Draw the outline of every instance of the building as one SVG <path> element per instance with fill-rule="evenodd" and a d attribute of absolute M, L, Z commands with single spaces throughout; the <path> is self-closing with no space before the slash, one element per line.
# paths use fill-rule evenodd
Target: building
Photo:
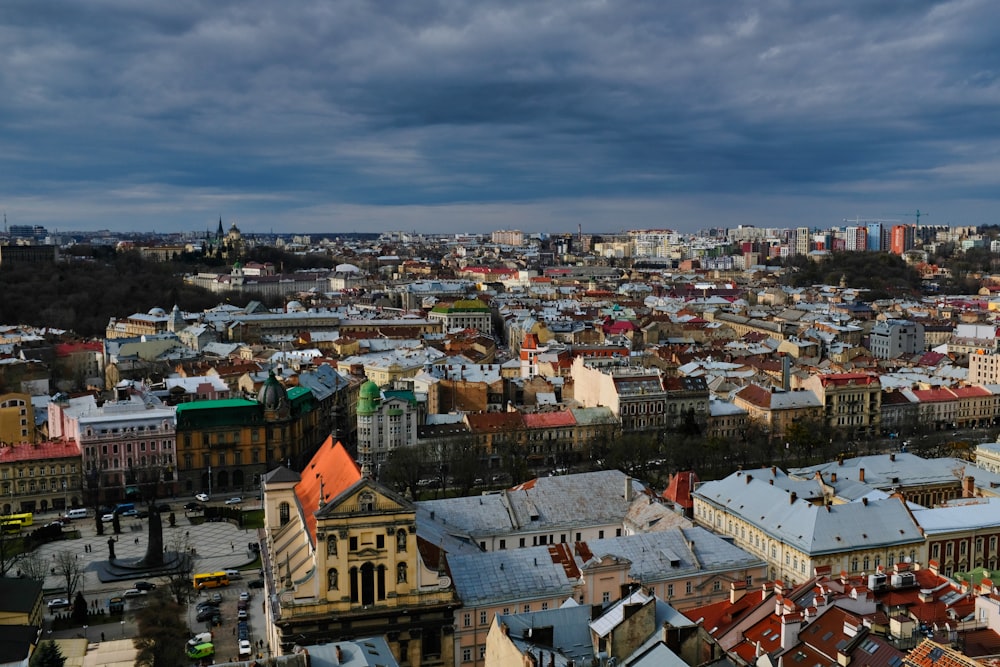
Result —
<path fill-rule="evenodd" d="M 401 664 L 436 666 L 453 665 L 453 614 L 458 605 L 439 546 L 419 536 L 414 504 L 365 476 L 341 444 L 328 438 L 298 474 L 283 466 L 271 471 L 263 481 L 265 521 L 262 561 L 267 590 L 265 606 L 270 644 L 287 654 L 295 644 L 320 643 L 384 634 L 393 655 Z"/>
<path fill-rule="evenodd" d="M 48 405 L 48 421 L 49 435 L 53 440 L 76 443 L 82 456 L 81 466 L 85 481 L 85 504 L 111 503 L 140 494 L 139 484 L 157 484 L 160 497 L 176 492 L 175 427 L 175 408 L 165 405 L 142 385 L 124 381 L 115 387 L 111 399 L 98 401 L 93 395 L 71 398 L 65 394 L 57 394 Z"/>
<path fill-rule="evenodd" d="M 59 261 L 58 245 L 0 245 L 0 268 L 7 268 L 15 266 L 34 265 L 38 266 L 47 265 L 53 265 Z"/>
<path fill-rule="evenodd" d="M 865 373 L 832 373 L 828 374 L 812 374 L 802 385 L 816 394 L 823 404 L 825 422 L 832 431 L 838 433 L 849 433 L 852 437 L 867 435 L 878 435 L 881 421 L 881 386 L 877 375 Z"/>
<path fill-rule="evenodd" d="M 500 245 L 517 246 L 521 246 L 524 240 L 524 236 L 522 230 L 496 230 L 491 233 L 491 239 L 492 243 Z"/>
<path fill-rule="evenodd" d="M 61 511 L 73 507 L 80 507 L 83 501 L 81 450 L 74 440 L 61 440 L 18 444 L 0 447 L 0 502 L 4 514 L 27 512 Z"/>
<path fill-rule="evenodd" d="M 311 391 L 304 387 L 285 388 L 271 372 L 258 393 L 257 400 L 241 398 L 197 401 L 176 406 L 177 474 L 180 489 L 187 493 L 198 491 L 209 493 L 232 491 L 241 492 L 257 487 L 264 473 L 280 465 L 302 465 L 312 454 L 324 435 L 317 430 L 319 416 L 316 401 Z"/>
<path fill-rule="evenodd" d="M 901 255 L 914 247 L 914 226 L 910 225 L 892 225 L 890 232 L 890 241 L 889 250 L 892 254 Z"/>
<path fill-rule="evenodd" d="M 37 440 L 34 409 L 29 395 L 22 393 L 10 393 L 0 395 L 0 446 L 16 443 L 31 443 Z"/>
<path fill-rule="evenodd" d="M 398 448 L 416 445 L 418 434 L 418 407 L 413 392 L 402 390 L 387 390 L 383 393 L 375 382 L 369 381 L 361 386 L 356 409 L 357 420 L 358 462 L 363 470 L 376 476 L 381 465 L 385 463 L 390 453 Z"/>
<path fill-rule="evenodd" d="M 969 354 L 969 365 L 968 382 L 971 384 L 988 385 L 996 385 L 1000 384 L 1000 354 L 992 350 L 977 349 L 974 353 Z"/>
<path fill-rule="evenodd" d="M 888 319 L 877 323 L 871 330 L 869 338 L 869 349 L 874 357 L 881 359 L 894 359 L 903 355 L 912 355 L 924 352 L 925 347 L 923 326 L 919 323 L 907 320 Z"/>
<path fill-rule="evenodd" d="M 821 399 L 812 391 L 800 388 L 788 391 L 771 388 L 765 388 L 755 384 L 751 384 L 733 394 L 733 404 L 747 412 L 749 420 L 760 425 L 771 439 L 781 439 L 787 436 L 791 427 L 798 423 L 809 429 L 823 421 L 825 413 Z"/>
<path fill-rule="evenodd" d="M 0 608 L 0 626 L 34 626 L 39 630 L 43 624 L 43 581 L 18 577 L 1 577 L 0 582 L 0 598 L 4 603 Z"/>
<path fill-rule="evenodd" d="M 1000 561 L 998 546 L 1000 539 L 1000 498 L 968 498 L 952 501 L 944 505 L 932 508 L 918 508 L 912 512 L 926 537 L 929 562 L 936 562 L 940 572 L 949 578 L 959 572 L 968 572 L 978 568 L 995 569 Z"/>
<path fill-rule="evenodd" d="M 790 479 L 775 469 L 765 469 L 736 472 L 723 479 L 704 483 L 693 492 L 694 518 L 697 523 L 733 540 L 735 545 L 767 561 L 769 568 L 768 579 L 779 579 L 788 584 L 800 583 L 807 580 L 817 568 L 828 566 L 835 572 L 856 573 L 906 560 L 922 560 L 924 537 L 904 502 L 897 496 L 874 501 L 862 496 L 861 501 L 836 504 L 828 501 L 822 479 L 797 481 Z"/>
<path fill-rule="evenodd" d="M 444 330 L 448 331 L 456 329 L 474 329 L 486 335 L 492 335 L 492 318 L 491 311 L 488 305 L 477 299 L 462 299 L 449 304 L 440 304 L 433 307 L 427 314 L 428 319 L 440 321 Z"/>

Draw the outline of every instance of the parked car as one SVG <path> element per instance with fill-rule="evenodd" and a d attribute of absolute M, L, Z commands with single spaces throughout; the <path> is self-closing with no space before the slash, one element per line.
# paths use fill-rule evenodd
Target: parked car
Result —
<path fill-rule="evenodd" d="M 237 569 L 228 569 L 224 571 L 227 576 L 230 580 L 238 579 L 242 579 L 242 572 Z"/>
<path fill-rule="evenodd" d="M 113 522 L 115 517 L 115 513 L 107 513 L 102 515 L 101 519 L 103 523 Z"/>
<path fill-rule="evenodd" d="M 188 641 L 188 648 L 189 650 L 203 643 L 212 642 L 213 637 L 213 633 L 209 632 L 204 632 L 197 634 Z"/>
<path fill-rule="evenodd" d="M 204 511 L 205 507 L 199 503 L 193 502 L 189 502 L 184 505 L 185 511 Z"/>
<path fill-rule="evenodd" d="M 238 652 L 240 657 L 249 656 L 252 654 L 252 647 L 248 639 L 242 639 L 239 641 L 239 645 Z"/>
<path fill-rule="evenodd" d="M 124 591 L 122 595 L 126 598 L 131 598 L 143 596 L 146 592 L 137 588 L 132 588 Z"/>
<path fill-rule="evenodd" d="M 66 608 L 70 606 L 69 600 L 65 598 L 55 598 L 48 601 L 47 604 L 48 608 L 51 610 Z"/>
<path fill-rule="evenodd" d="M 199 493 L 195 495 L 196 500 L 197 500 L 203 503 L 208 501 L 210 500 L 210 496 L 204 493 Z"/>
<path fill-rule="evenodd" d="M 217 604 L 221 604 L 223 600 L 223 596 L 219 593 L 213 593 L 210 599 L 213 603 Z"/>
<path fill-rule="evenodd" d="M 140 591 L 150 591 L 156 589 L 156 584 L 151 582 L 143 581 L 138 581 L 134 583 L 134 588 Z"/>
<path fill-rule="evenodd" d="M 122 517 L 139 517 L 139 511 L 133 508 L 132 509 L 128 509 L 121 512 L 120 515 Z"/>
<path fill-rule="evenodd" d="M 221 622 L 221 615 L 218 610 L 214 608 L 205 609 L 197 613 L 196 620 L 200 622 L 209 621 L 213 623 Z"/>
<path fill-rule="evenodd" d="M 245 591 L 241 591 L 239 595 L 239 600 L 242 601 L 249 601 L 250 597 L 250 596 L 249 592 Z"/>
<path fill-rule="evenodd" d="M 238 639 L 242 640 L 249 639 L 249 626 L 247 620 L 240 620 L 237 627 L 238 633 Z"/>
<path fill-rule="evenodd" d="M 225 501 L 226 506 L 227 505 L 234 505 L 241 504 L 242 502 L 242 498 L 240 497 L 231 497 Z"/>
<path fill-rule="evenodd" d="M 264 588 L 264 580 L 265 579 L 262 578 L 253 580 L 248 583 L 248 588 Z"/>
<path fill-rule="evenodd" d="M 238 610 L 238 619 L 243 620 L 247 619 L 248 617 L 248 611 L 245 609 L 242 609 Z"/>
<path fill-rule="evenodd" d="M 239 610 L 243 610 L 248 609 L 249 604 L 249 600 L 240 599 L 237 604 L 237 609 Z"/>

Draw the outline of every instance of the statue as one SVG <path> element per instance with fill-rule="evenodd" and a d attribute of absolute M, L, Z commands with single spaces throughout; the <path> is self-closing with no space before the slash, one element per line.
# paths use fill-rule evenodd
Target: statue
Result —
<path fill-rule="evenodd" d="M 108 542 L 109 556 L 109 560 L 116 560 L 115 547 L 115 541 L 113 537 L 109 537 Z"/>

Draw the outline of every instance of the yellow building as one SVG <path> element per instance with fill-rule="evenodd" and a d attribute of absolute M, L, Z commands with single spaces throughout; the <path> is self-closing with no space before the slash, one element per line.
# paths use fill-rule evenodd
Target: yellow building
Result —
<path fill-rule="evenodd" d="M 395 656 L 403 665 L 453 665 L 452 623 L 457 601 L 439 547 L 417 536 L 415 505 L 365 476 L 341 444 L 329 437 L 300 475 L 282 466 L 268 474 L 264 482 L 265 538 L 262 559 L 266 579 L 270 645 L 285 654 L 295 645 L 384 634 Z"/>
<path fill-rule="evenodd" d="M 36 441 L 34 409 L 29 395 L 21 393 L 9 393 L 0 396 L 0 443 L 6 444 L 23 443 L 28 443 Z"/>
<path fill-rule="evenodd" d="M 40 628 L 43 622 L 43 581 L 24 578 L 2 577 L 0 581 L 0 600 L 4 601 L 0 606 L 0 625 L 36 626 Z"/>
<path fill-rule="evenodd" d="M 0 447 L 0 505 L 4 514 L 66 509 L 72 507 L 80 507 L 83 501 L 81 449 L 74 440 L 60 440 Z"/>

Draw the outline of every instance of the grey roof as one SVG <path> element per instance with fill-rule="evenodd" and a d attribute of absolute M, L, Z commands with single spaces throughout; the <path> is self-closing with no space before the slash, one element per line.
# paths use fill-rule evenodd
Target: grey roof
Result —
<path fill-rule="evenodd" d="M 25 578 L 6 578 L 0 578 L 0 599 L 8 601 L 0 607 L 3 611 L 14 612 L 30 613 L 42 595 L 43 581 Z"/>
<path fill-rule="evenodd" d="M 816 471 L 822 472 L 825 480 L 829 481 L 833 473 L 837 473 L 838 481 L 834 486 L 838 486 L 841 480 L 852 480 L 860 482 L 861 470 L 864 469 L 864 484 L 872 488 L 888 490 L 901 486 L 919 486 L 941 484 L 955 484 L 966 474 L 996 482 L 1000 478 L 959 459 L 950 458 L 925 459 L 910 453 L 895 453 L 863 456 L 790 470 L 789 474 L 794 477 L 813 477 Z"/>
<path fill-rule="evenodd" d="M 508 602 L 516 610 L 518 601 L 558 597 L 571 597 L 579 580 L 576 576 L 570 575 L 562 562 L 554 562 L 548 546 L 470 554 L 448 554 L 448 563 L 456 593 L 466 606 L 478 606 Z"/>
<path fill-rule="evenodd" d="M 916 509 L 913 513 L 915 519 L 928 535 L 974 529 L 993 528 L 1000 526 L 1000 498 L 976 498 L 954 501 L 942 507 Z"/>
<path fill-rule="evenodd" d="M 629 574 L 634 580 L 642 582 L 657 582 L 687 577 L 697 572 L 727 571 L 763 566 L 764 561 L 701 527 L 671 529 L 665 531 L 587 541 L 586 546 L 596 558 L 611 555 L 628 560 L 632 563 Z M 586 567 L 585 563 L 578 557 L 581 567 Z"/>
<path fill-rule="evenodd" d="M 398 667 L 398 663 L 383 636 L 372 637 L 310 645 L 306 647 L 308 651 L 310 666 L 316 667 Z M 339 648 L 340 652 L 339 660 L 337 652 Z"/>
<path fill-rule="evenodd" d="M 565 667 L 571 662 L 576 665 L 588 664 L 594 656 L 588 625 L 592 613 L 590 605 L 571 605 L 555 609 L 515 615 L 497 615 L 497 622 L 507 625 L 509 638 L 523 654 L 530 650 L 545 654 L 540 664 L 548 666 Z M 553 627 L 553 646 L 540 647 L 531 641 L 529 630 L 544 627 Z"/>
<path fill-rule="evenodd" d="M 631 484 L 633 497 L 644 491 L 643 484 L 616 470 L 538 478 L 501 492 L 478 496 L 422 501 L 416 504 L 433 513 L 435 518 L 459 531 L 475 536 L 508 535 L 523 532 L 533 533 L 538 531 L 612 524 L 621 524 L 629 509 L 629 503 L 624 496 L 626 480 Z"/>
<path fill-rule="evenodd" d="M 694 496 L 745 520 L 774 538 L 812 556 L 849 551 L 862 548 L 876 548 L 923 542 L 923 536 L 904 503 L 897 498 L 857 503 L 830 505 L 814 505 L 803 499 L 793 497 L 791 492 L 740 471 L 720 480 L 704 483 L 694 492 Z"/>

